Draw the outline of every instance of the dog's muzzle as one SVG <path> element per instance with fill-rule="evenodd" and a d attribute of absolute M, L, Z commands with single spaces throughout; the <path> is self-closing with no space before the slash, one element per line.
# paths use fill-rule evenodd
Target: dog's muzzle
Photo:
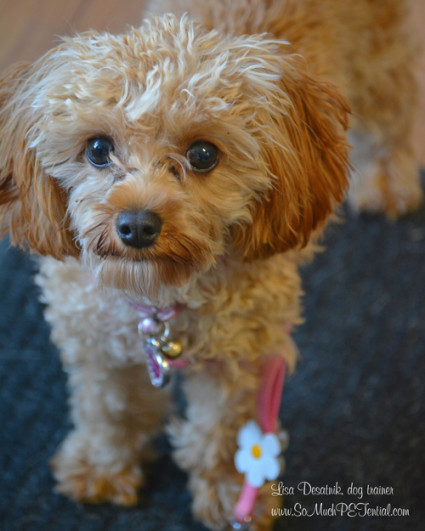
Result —
<path fill-rule="evenodd" d="M 118 235 L 123 243 L 128 246 L 139 249 L 145 248 L 151 246 L 159 236 L 162 228 L 162 220 L 160 216 L 154 212 L 146 210 L 138 210 L 126 210 L 119 213 L 116 222 L 116 230 Z"/>

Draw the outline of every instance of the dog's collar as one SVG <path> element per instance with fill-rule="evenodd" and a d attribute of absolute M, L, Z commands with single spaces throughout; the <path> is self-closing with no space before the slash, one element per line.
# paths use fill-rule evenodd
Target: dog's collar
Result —
<path fill-rule="evenodd" d="M 181 358 L 183 351 L 183 346 L 181 341 L 172 337 L 169 321 L 178 316 L 185 306 L 179 303 L 165 307 L 158 307 L 137 303 L 130 300 L 129 304 L 138 311 L 141 319 L 138 326 L 139 333 L 143 339 L 143 348 L 146 358 L 148 370 L 152 385 L 156 387 L 164 387 L 170 382 L 172 368 L 183 369 L 189 365 L 189 361 Z"/>
<path fill-rule="evenodd" d="M 143 318 L 154 317 L 161 321 L 167 321 L 176 317 L 185 308 L 185 304 L 178 303 L 163 307 L 157 307 L 157 306 L 139 303 L 129 299 L 128 304 L 138 311 Z"/>

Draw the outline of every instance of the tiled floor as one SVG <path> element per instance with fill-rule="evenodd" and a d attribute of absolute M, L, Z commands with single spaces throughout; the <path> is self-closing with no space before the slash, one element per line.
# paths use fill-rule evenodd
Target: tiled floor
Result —
<path fill-rule="evenodd" d="M 11 63 L 22 60 L 34 60 L 58 41 L 58 35 L 68 34 L 93 28 L 100 30 L 106 29 L 113 32 L 123 30 L 127 24 L 136 25 L 141 19 L 145 0 L 69 0 L 65 2 L 59 2 L 55 0 L 0 0 L 0 70 Z M 419 112 L 415 132 L 415 144 L 420 161 L 425 167 L 425 56 L 423 56 L 418 73 L 422 88 L 421 95 L 421 111 Z M 425 45 L 425 0 L 409 0 L 412 6 L 412 27 L 418 34 Z"/>

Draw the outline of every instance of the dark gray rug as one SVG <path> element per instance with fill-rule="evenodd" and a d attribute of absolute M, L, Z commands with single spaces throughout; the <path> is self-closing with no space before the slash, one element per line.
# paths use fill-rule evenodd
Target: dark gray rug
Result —
<path fill-rule="evenodd" d="M 394 224 L 378 217 L 354 217 L 344 210 L 345 222 L 327 229 L 326 248 L 304 271 L 306 323 L 295 333 L 302 355 L 296 375 L 288 382 L 284 393 L 281 417 L 292 438 L 286 454 L 287 468 L 281 482 L 294 493 L 285 497 L 285 507 L 298 514 L 279 518 L 276 524 L 276 530 L 422 530 L 425 517 L 425 388 L 423 384 L 425 371 L 425 208 Z M 138 508 L 126 509 L 109 506 L 82 506 L 54 493 L 48 461 L 68 430 L 66 384 L 55 349 L 49 341 L 49 330 L 43 319 L 37 291 L 32 282 L 34 271 L 31 261 L 19 251 L 8 249 L 5 240 L 0 247 L 0 530 L 152 531 L 157 530 L 200 531 L 205 528 L 192 520 L 190 513 L 190 495 L 186 489 L 186 477 L 172 462 L 166 444 L 164 456 L 153 466 L 151 478 Z M 343 494 L 312 495 L 310 487 L 333 487 L 338 482 Z M 381 511 L 389 506 L 393 509 L 409 510 L 409 516 L 384 516 Z M 346 510 L 345 515 L 311 516 L 314 511 Z M 389 493 L 378 495 L 367 488 L 387 487 Z M 347 489 L 363 487 L 363 497 L 355 496 Z M 363 516 L 371 509 L 379 511 L 379 516 Z M 300 482 L 305 482 L 306 492 L 299 491 Z"/>

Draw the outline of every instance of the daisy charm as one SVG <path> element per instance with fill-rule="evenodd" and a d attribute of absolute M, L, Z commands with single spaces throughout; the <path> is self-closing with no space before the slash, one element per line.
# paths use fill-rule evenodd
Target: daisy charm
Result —
<path fill-rule="evenodd" d="M 273 433 L 264 433 L 255 421 L 250 421 L 241 428 L 238 434 L 237 440 L 239 448 L 235 455 L 235 464 L 237 471 L 246 475 L 246 481 L 253 487 L 258 488 L 262 486 L 266 480 L 274 480 L 279 476 L 280 468 L 278 457 L 281 452 L 280 442 L 277 436 Z"/>

